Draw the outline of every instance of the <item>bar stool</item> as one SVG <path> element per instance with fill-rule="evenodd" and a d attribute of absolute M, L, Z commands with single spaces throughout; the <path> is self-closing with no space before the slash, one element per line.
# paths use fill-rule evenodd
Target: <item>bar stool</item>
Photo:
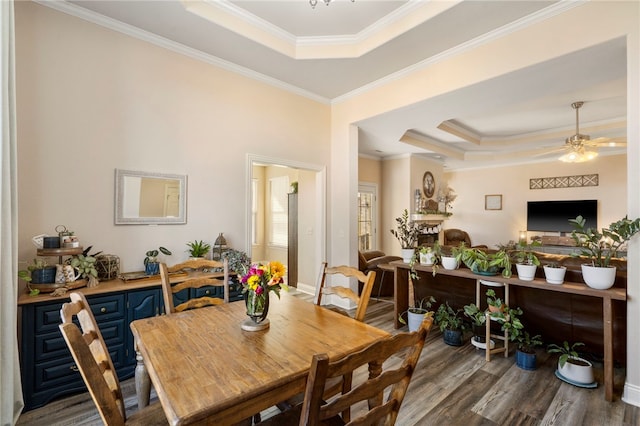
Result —
<path fill-rule="evenodd" d="M 392 265 L 388 264 L 380 264 L 376 266 L 382 271 L 382 272 L 379 284 L 379 287 L 377 296 L 376 300 L 380 301 L 380 297 L 382 286 L 384 282 L 385 275 L 388 271 L 389 272 L 393 273 L 395 268 Z"/>

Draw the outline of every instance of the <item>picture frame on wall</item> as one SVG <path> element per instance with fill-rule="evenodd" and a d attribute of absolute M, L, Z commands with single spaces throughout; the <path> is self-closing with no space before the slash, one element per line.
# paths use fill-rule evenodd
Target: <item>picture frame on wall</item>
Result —
<path fill-rule="evenodd" d="M 489 195 L 485 195 L 485 210 L 502 210 L 502 195 L 500 194 L 493 194 Z"/>

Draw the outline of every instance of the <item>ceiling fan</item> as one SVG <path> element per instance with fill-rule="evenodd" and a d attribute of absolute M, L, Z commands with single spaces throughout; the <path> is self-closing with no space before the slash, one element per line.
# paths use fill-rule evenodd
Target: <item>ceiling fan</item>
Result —
<path fill-rule="evenodd" d="M 618 142 L 606 137 L 602 137 L 591 140 L 589 135 L 580 134 L 579 129 L 579 110 L 583 105 L 584 101 L 578 101 L 571 104 L 576 113 L 576 133 L 565 140 L 565 144 L 560 150 L 568 151 L 559 158 L 560 161 L 573 163 L 589 161 L 597 157 L 599 153 L 593 149 L 600 146 L 626 146 L 625 142 Z"/>

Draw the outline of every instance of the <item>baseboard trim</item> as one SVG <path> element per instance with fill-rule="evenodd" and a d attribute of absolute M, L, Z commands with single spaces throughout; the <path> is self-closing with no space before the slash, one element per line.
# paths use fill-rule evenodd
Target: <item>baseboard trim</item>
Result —
<path fill-rule="evenodd" d="M 315 295 L 315 286 L 310 285 L 299 282 L 298 282 L 296 287 L 298 291 L 306 293 L 311 295 Z"/>
<path fill-rule="evenodd" d="M 622 401 L 628 404 L 640 407 L 640 386 L 633 385 L 625 381 L 625 383 L 622 397 Z"/>

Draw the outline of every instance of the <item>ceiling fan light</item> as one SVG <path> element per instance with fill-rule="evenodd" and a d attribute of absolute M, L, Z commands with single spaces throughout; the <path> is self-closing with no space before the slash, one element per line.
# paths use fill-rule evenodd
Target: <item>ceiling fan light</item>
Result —
<path fill-rule="evenodd" d="M 598 155 L 598 153 L 594 151 L 581 151 L 572 151 L 565 154 L 558 158 L 560 161 L 568 163 L 579 163 L 589 161 L 595 159 Z"/>

